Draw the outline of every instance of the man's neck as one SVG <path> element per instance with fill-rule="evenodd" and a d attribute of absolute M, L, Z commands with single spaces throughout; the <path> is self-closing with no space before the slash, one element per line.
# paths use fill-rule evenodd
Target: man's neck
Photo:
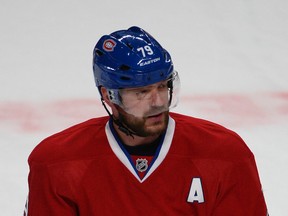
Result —
<path fill-rule="evenodd" d="M 124 132 L 119 129 L 117 125 L 113 122 L 113 126 L 119 137 L 123 143 L 129 146 L 137 146 L 147 144 L 149 144 L 155 141 L 159 136 L 160 135 L 156 135 L 145 137 L 141 137 L 133 134 L 133 136 L 126 135 Z"/>

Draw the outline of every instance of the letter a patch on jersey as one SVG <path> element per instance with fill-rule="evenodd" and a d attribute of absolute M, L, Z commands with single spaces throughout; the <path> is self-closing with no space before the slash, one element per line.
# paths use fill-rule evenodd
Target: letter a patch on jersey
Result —
<path fill-rule="evenodd" d="M 190 188 L 189 194 L 188 197 L 187 202 L 194 203 L 194 202 L 203 203 L 204 201 L 204 195 L 202 187 L 201 179 L 199 178 L 193 178 L 192 181 Z"/>

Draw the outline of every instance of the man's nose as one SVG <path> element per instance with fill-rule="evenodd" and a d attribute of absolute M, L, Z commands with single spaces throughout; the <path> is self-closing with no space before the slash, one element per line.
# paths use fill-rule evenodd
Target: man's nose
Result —
<path fill-rule="evenodd" d="M 156 88 L 152 90 L 151 95 L 151 105 L 154 106 L 163 106 L 165 104 L 165 100 L 163 92 L 158 90 L 157 88 Z"/>

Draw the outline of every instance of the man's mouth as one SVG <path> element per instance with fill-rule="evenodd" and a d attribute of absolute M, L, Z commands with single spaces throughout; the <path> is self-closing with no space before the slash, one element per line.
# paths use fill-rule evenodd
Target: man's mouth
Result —
<path fill-rule="evenodd" d="M 146 117 L 148 118 L 153 119 L 151 118 L 156 119 L 162 117 L 163 113 L 161 112 L 162 113 L 153 114 Z"/>

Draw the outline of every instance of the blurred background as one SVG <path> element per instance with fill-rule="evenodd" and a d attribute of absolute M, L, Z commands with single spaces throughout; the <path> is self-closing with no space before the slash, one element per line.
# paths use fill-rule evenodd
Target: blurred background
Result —
<path fill-rule="evenodd" d="M 145 1 L 129 0 L 120 1 L 112 0 L 55 1 L 41 0 L 13 1 L 1 0 L 0 15 L 0 144 L 0 201 L 1 215 L 9 216 L 22 215 L 28 190 L 27 181 L 28 171 L 27 158 L 34 147 L 44 138 L 67 127 L 88 119 L 106 114 L 100 103 L 92 72 L 92 52 L 95 44 L 102 35 L 135 25 L 140 26 L 154 36 L 172 55 L 175 67 L 181 78 L 181 100 L 179 106 L 173 111 L 217 122 L 237 132 L 246 142 L 255 155 L 264 192 L 270 215 L 287 215 L 288 174 L 287 170 L 288 134 L 288 60 L 288 0 L 254 0 L 250 1 L 240 0 L 189 0 L 168 1 L 162 0 Z"/>

